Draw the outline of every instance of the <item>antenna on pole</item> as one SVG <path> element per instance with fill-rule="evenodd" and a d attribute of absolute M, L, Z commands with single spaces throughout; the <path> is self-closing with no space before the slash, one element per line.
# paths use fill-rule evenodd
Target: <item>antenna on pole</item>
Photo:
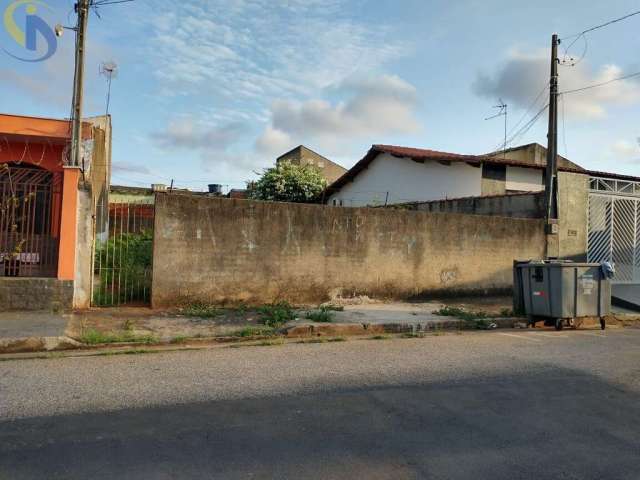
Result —
<path fill-rule="evenodd" d="M 504 116 L 504 133 L 503 152 L 503 156 L 506 157 L 507 139 L 507 129 L 508 121 L 507 123 L 508 115 L 508 106 L 500 97 L 499 104 L 492 107 L 495 109 L 499 109 L 498 113 L 492 116 L 485 118 L 485 120 L 489 120 L 500 117 L 500 116 Z"/>
<path fill-rule="evenodd" d="M 112 79 L 117 77 L 118 72 L 118 68 L 117 64 L 113 61 L 109 61 L 100 63 L 100 68 L 99 73 L 107 79 L 107 85 L 108 85 L 106 101 L 106 115 L 109 115 L 109 110 L 111 89 L 111 85 Z"/>

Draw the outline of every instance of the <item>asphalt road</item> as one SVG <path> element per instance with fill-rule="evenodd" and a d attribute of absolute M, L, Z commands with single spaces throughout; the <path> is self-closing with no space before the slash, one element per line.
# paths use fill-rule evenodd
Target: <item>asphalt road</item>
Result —
<path fill-rule="evenodd" d="M 205 351 L 102 357 L 0 362 L 0 479 L 185 479 L 198 478 L 331 479 L 635 479 L 640 478 L 640 330 L 609 330 L 603 333 L 595 330 L 554 332 L 509 331 L 441 335 L 424 338 L 245 348 L 219 348 Z"/>

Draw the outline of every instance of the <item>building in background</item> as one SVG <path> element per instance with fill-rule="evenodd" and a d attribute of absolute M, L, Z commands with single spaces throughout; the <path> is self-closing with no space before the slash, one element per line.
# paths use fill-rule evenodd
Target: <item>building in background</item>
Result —
<path fill-rule="evenodd" d="M 405 203 L 512 193 L 540 191 L 544 189 L 544 177 L 546 149 L 535 143 L 495 154 L 485 155 L 468 155 L 430 150 L 384 145 L 374 145 L 365 156 L 340 178 L 327 188 L 325 197 L 331 205 L 360 207 L 398 204 Z M 559 171 L 585 173 L 581 167 L 559 156 Z"/>
<path fill-rule="evenodd" d="M 330 185 L 347 172 L 347 169 L 333 162 L 325 157 L 302 145 L 300 145 L 277 158 L 276 163 L 288 162 L 292 164 L 301 166 L 308 165 L 316 167 L 322 174 L 327 181 L 327 184 Z"/>

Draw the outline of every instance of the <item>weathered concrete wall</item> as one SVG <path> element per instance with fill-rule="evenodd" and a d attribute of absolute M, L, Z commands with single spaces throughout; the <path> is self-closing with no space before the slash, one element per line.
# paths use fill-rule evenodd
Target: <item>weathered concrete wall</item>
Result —
<path fill-rule="evenodd" d="M 162 194 L 156 198 L 155 234 L 152 303 L 154 307 L 168 307 L 184 301 L 262 303 L 284 298 L 294 303 L 317 302 L 336 296 L 360 294 L 386 298 L 441 293 L 484 292 L 496 289 L 509 289 L 512 284 L 512 263 L 514 259 L 540 258 L 544 254 L 545 240 L 542 220 L 473 215 L 443 214 L 383 209 L 349 208 L 179 196 Z"/>
<path fill-rule="evenodd" d="M 93 215 L 94 207 L 94 202 L 90 186 L 86 185 L 85 188 L 80 188 L 78 192 L 78 213 L 75 267 L 75 275 L 73 304 L 74 308 L 82 309 L 90 307 L 91 295 L 91 286 L 93 271 L 93 239 L 94 219 Z"/>
<path fill-rule="evenodd" d="M 402 205 L 401 207 L 410 210 L 441 213 L 454 213 L 480 215 L 489 215 L 518 218 L 544 218 L 544 193 L 529 193 L 527 194 L 517 194 L 464 198 L 460 199 L 442 200 Z"/>
<path fill-rule="evenodd" d="M 550 244 L 549 255 L 576 261 L 586 261 L 587 253 L 588 219 L 588 185 L 589 175 L 564 172 L 559 172 L 558 176 L 559 210 L 559 218 L 558 233 Z"/>
<path fill-rule="evenodd" d="M 67 281 L 49 278 L 0 277 L 0 311 L 12 311 L 27 310 L 31 311 L 42 310 L 68 310 L 72 308 L 73 292 L 73 281 Z"/>

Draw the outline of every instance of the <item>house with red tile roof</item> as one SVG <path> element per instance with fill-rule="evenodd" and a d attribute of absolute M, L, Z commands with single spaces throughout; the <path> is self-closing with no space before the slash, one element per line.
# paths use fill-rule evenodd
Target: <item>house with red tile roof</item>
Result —
<path fill-rule="evenodd" d="M 325 199 L 330 205 L 353 206 L 372 206 L 431 201 L 454 198 L 462 198 L 525 192 L 536 192 L 544 190 L 544 172 L 546 165 L 546 149 L 539 144 L 530 144 L 502 152 L 483 155 L 470 155 L 387 145 L 374 145 L 365 156 L 326 190 Z M 580 173 L 587 172 L 581 166 L 559 156 L 559 167 L 561 171 Z"/>

